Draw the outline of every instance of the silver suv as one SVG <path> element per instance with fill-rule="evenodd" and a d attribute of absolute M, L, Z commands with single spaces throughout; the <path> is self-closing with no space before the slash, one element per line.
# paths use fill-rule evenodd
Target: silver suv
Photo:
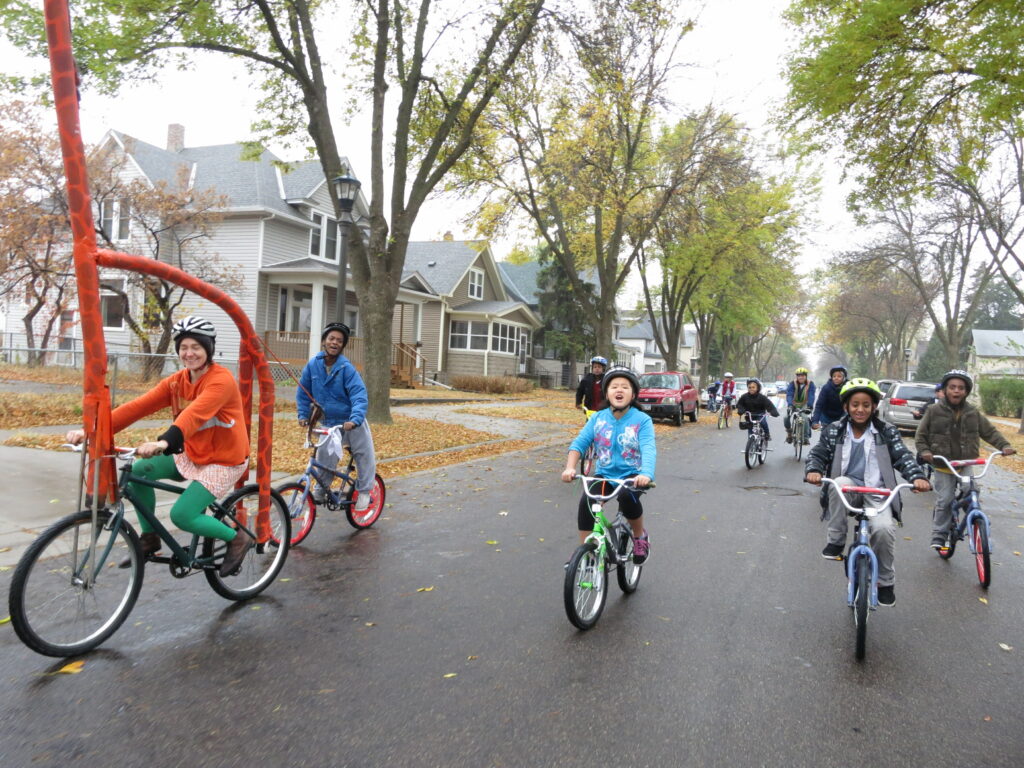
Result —
<path fill-rule="evenodd" d="M 883 420 L 905 430 L 915 431 L 920 420 L 914 418 L 915 411 L 920 411 L 935 400 L 935 384 L 923 382 L 896 382 L 889 387 L 880 404 L 879 415 Z"/>

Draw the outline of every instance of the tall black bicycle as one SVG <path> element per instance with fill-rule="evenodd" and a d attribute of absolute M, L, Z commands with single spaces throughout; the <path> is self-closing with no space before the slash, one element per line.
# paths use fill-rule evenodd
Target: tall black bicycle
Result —
<path fill-rule="evenodd" d="M 259 520 L 259 490 L 256 484 L 247 485 L 208 505 L 210 515 L 250 535 L 255 541 L 238 568 L 226 578 L 219 573 L 228 543 L 193 533 L 190 541 L 181 544 L 154 514 L 135 498 L 130 482 L 181 495 L 185 488 L 133 474 L 134 449 L 119 449 L 115 457 L 120 463 L 118 501 L 68 514 L 48 528 L 29 546 L 16 567 L 9 591 L 10 621 L 19 638 L 31 649 L 43 655 L 62 657 L 82 654 L 99 646 L 121 626 L 135 605 L 141 590 L 145 561 L 165 564 L 176 579 L 202 572 L 212 589 L 227 599 L 240 601 L 255 597 L 272 583 L 285 563 L 290 537 L 290 520 L 285 502 L 276 491 L 271 491 L 269 519 Z M 131 502 L 160 538 L 171 554 L 143 556 L 139 535 L 126 518 L 125 498 Z M 116 567 L 123 558 L 127 567 Z M 81 451 L 84 446 L 68 446 Z"/>

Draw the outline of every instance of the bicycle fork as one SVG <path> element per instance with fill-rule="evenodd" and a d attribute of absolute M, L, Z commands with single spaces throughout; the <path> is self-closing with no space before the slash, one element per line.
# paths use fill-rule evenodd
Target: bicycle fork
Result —
<path fill-rule="evenodd" d="M 847 559 L 848 593 L 848 606 L 854 607 L 857 578 L 857 564 L 861 555 L 867 555 L 871 570 L 869 581 L 871 585 L 869 599 L 869 609 L 876 610 L 878 603 L 878 558 L 867 542 L 868 538 L 865 521 L 858 533 L 858 544 L 852 548 Z"/>

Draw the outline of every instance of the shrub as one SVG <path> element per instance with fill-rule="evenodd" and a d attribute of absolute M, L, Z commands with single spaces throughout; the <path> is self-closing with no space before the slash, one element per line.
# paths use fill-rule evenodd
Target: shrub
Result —
<path fill-rule="evenodd" d="M 492 376 L 456 375 L 451 377 L 451 384 L 454 388 L 467 391 L 495 394 L 518 394 L 530 392 L 534 387 L 533 380 L 508 376 Z"/>
<path fill-rule="evenodd" d="M 982 405 L 982 410 L 989 415 L 1014 418 L 1021 415 L 1021 408 L 1024 403 L 1024 379 L 1004 377 L 996 378 L 982 377 L 978 382 L 978 389 Z"/>

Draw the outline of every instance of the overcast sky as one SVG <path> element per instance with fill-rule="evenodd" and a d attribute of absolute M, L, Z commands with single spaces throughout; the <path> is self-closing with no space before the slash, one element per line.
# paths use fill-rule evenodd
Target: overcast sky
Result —
<path fill-rule="evenodd" d="M 734 112 L 756 135 L 771 140 L 768 122 L 771 108 L 783 101 L 786 89 L 780 73 L 789 42 L 780 16 L 787 0 L 713 0 L 700 8 L 696 29 L 685 38 L 679 59 L 683 64 L 674 79 L 671 98 L 680 113 L 713 102 L 719 109 Z M 200 55 L 194 72 L 168 71 L 157 83 L 126 89 L 115 99 L 84 92 L 81 107 L 83 133 L 87 143 L 97 142 L 109 127 L 159 146 L 165 146 L 168 123 L 182 123 L 186 129 L 186 144 L 191 147 L 246 140 L 259 93 L 249 87 L 242 68 L 213 55 Z M 830 253 L 848 247 L 857 233 L 843 206 L 843 196 L 833 171 L 824 188 L 819 220 L 810 224 L 799 264 L 804 272 Z M 466 207 L 440 200 L 426 207 L 413 232 L 414 239 L 435 239 L 449 229 L 459 237 L 473 236 L 458 220 L 458 213 Z M 357 175 L 368 176 L 368 129 L 365 116 L 351 125 L 338 127 L 339 144 L 350 157 Z M 28 61 L 0 40 L 0 64 L 4 72 L 41 72 L 49 66 L 45 60 Z M 513 243 L 495 243 L 498 258 L 502 258 Z M 270 147 L 285 159 L 296 159 L 297 152 L 283 153 L 280 148 Z"/>

